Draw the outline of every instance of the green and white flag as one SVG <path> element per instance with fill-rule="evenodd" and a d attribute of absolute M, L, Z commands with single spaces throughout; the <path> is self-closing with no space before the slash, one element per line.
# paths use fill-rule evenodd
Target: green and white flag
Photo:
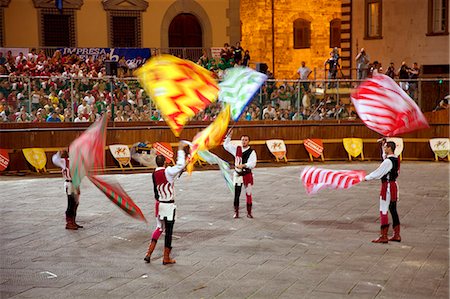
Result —
<path fill-rule="evenodd" d="M 234 121 L 238 121 L 246 106 L 250 102 L 254 95 L 266 80 L 267 76 L 247 67 L 236 67 L 227 69 L 224 79 L 219 85 L 220 88 L 219 93 L 219 101 L 228 102 L 231 107 L 231 116 Z"/>

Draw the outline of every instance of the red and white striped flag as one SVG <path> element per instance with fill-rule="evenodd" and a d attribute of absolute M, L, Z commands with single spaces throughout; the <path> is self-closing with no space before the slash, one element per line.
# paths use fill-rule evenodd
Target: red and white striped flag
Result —
<path fill-rule="evenodd" d="M 362 83 L 351 96 L 352 101 L 360 118 L 365 124 L 369 128 L 385 136 L 393 136 L 429 127 L 426 119 L 417 105 L 396 82 L 389 77 L 381 74 L 379 74 Z"/>
<path fill-rule="evenodd" d="M 335 170 L 323 169 L 309 166 L 304 169 L 301 175 L 301 179 L 307 193 L 310 194 L 315 194 L 320 190 L 327 187 L 333 189 L 347 189 L 361 182 L 364 178 L 366 174 L 364 170 Z"/>

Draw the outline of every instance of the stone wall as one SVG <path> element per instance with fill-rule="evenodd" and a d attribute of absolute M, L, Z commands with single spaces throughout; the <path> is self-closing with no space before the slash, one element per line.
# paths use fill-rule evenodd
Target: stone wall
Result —
<path fill-rule="evenodd" d="M 272 0 L 276 2 L 274 6 L 275 52 L 275 78 L 297 79 L 297 70 L 303 59 L 311 69 L 318 68 L 317 77 L 322 79 L 324 74 L 323 67 L 324 62 L 329 56 L 330 49 L 329 45 L 330 21 L 335 18 L 340 18 L 341 0 Z M 271 0 L 241 0 L 241 7 L 240 11 L 242 26 L 242 48 L 250 50 L 251 62 L 266 62 L 272 72 L 272 31 Z M 302 18 L 311 22 L 311 49 L 293 49 L 293 21 L 298 18 Z"/>

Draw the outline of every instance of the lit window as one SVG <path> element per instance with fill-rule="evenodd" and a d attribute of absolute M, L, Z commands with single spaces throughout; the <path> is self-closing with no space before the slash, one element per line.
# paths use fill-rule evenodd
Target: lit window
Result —
<path fill-rule="evenodd" d="M 341 20 L 339 19 L 333 19 L 330 23 L 330 48 L 332 48 L 336 47 L 340 48 L 341 40 Z"/>
<path fill-rule="evenodd" d="M 294 21 L 294 26 L 293 30 L 294 34 L 294 49 L 298 49 L 309 48 L 311 47 L 311 24 L 309 21 L 302 19 L 298 19 Z"/>
<path fill-rule="evenodd" d="M 448 34 L 448 0 L 429 0 L 428 24 L 428 35 L 439 35 Z"/>
<path fill-rule="evenodd" d="M 382 38 L 382 0 L 366 0 L 366 7 L 365 12 L 366 20 L 365 25 L 366 23 L 365 37 L 370 39 L 371 38 Z"/>

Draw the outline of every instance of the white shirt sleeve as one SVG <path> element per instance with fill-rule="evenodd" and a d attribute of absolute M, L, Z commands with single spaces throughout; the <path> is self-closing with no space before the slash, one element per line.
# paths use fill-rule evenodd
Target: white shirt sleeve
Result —
<path fill-rule="evenodd" d="M 65 169 L 65 163 L 64 159 L 61 158 L 61 156 L 60 152 L 58 152 L 52 156 L 52 161 L 55 166 L 59 166 L 60 168 Z"/>
<path fill-rule="evenodd" d="M 248 161 L 245 164 L 247 168 L 252 169 L 256 167 L 257 159 L 257 158 L 255 150 L 252 150 L 252 152 L 249 157 Z"/>
<path fill-rule="evenodd" d="M 185 154 L 184 150 L 178 150 L 177 155 L 177 162 L 175 166 L 171 166 L 166 168 L 165 173 L 166 177 L 169 182 L 173 182 L 176 177 L 179 173 L 183 171 L 184 168 L 186 163 L 185 158 Z"/>
<path fill-rule="evenodd" d="M 380 179 L 381 178 L 388 173 L 392 169 L 393 165 L 392 161 L 389 159 L 385 159 L 377 169 L 366 176 L 365 179 L 366 180 Z"/>
<path fill-rule="evenodd" d="M 231 143 L 231 137 L 229 136 L 227 136 L 224 141 L 223 145 L 224 149 L 230 153 L 234 156 L 236 155 L 237 147 Z"/>

